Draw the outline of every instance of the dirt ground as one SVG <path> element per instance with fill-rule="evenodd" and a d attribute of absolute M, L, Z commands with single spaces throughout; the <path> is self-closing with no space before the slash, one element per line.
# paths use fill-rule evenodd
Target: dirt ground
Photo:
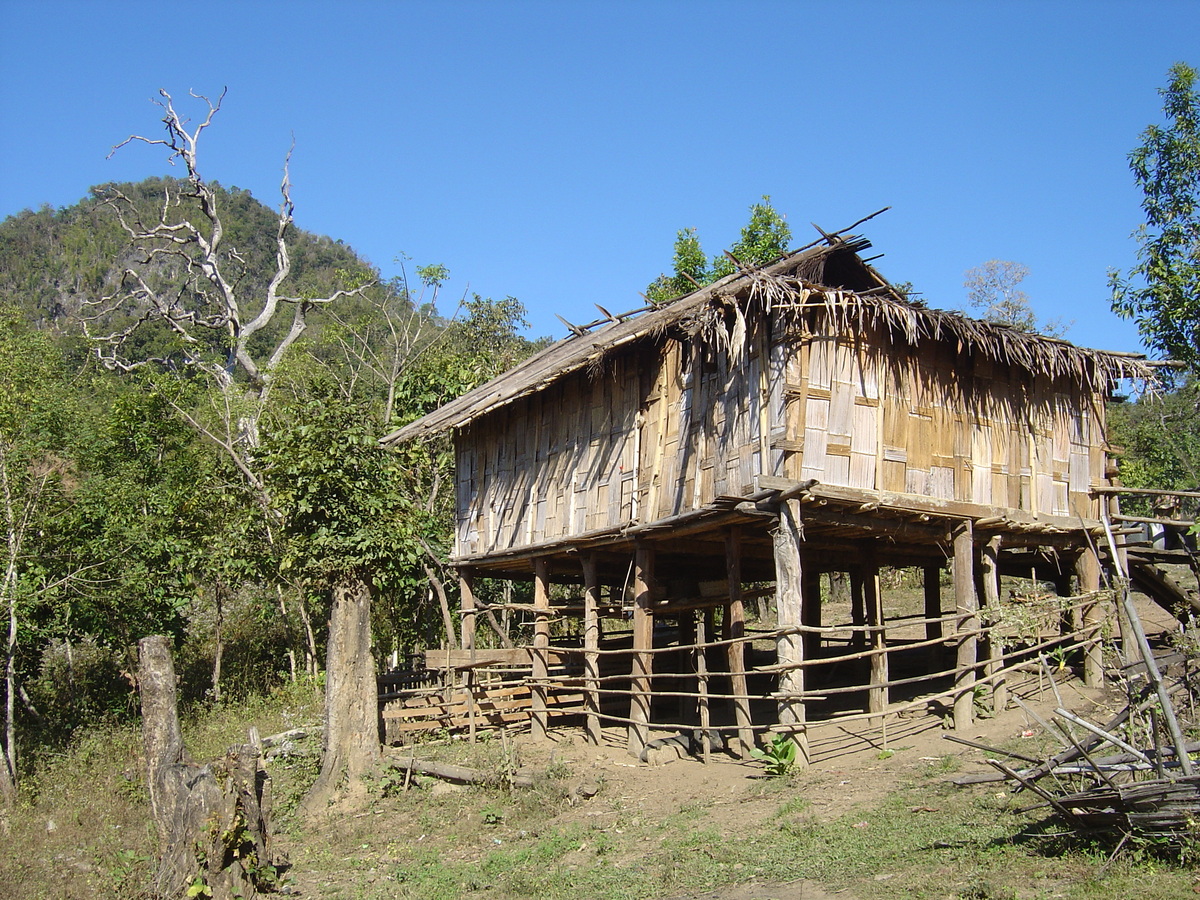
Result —
<path fill-rule="evenodd" d="M 633 812 L 646 824 L 664 821 L 682 811 L 704 807 L 704 826 L 728 835 L 749 834 L 775 816 L 782 798 L 770 786 L 761 764 L 715 752 L 708 764 L 673 752 L 661 753 L 662 765 L 641 764 L 627 753 L 624 728 L 605 729 L 600 746 L 587 744 L 580 729 L 557 729 L 541 740 L 524 733 L 513 737 L 523 767 L 533 770 L 559 769 L 568 773 L 565 790 L 579 801 L 546 809 L 542 829 L 563 831 L 572 827 L 598 830 L 619 829 Z M 940 764 L 956 778 L 971 772 L 991 772 L 983 752 L 946 740 L 947 731 L 940 717 L 919 712 L 890 720 L 885 734 L 865 721 L 824 724 L 810 732 L 812 767 L 787 782 L 788 794 L 806 802 L 806 812 L 820 821 L 832 821 L 855 809 L 870 810 L 903 787 L 927 782 L 931 768 Z M 1122 696 L 1088 689 L 1075 681 L 1056 682 L 1058 696 L 1046 677 L 1032 674 L 1017 690 L 1030 709 L 1048 721 L 1059 704 L 1090 720 L 1104 721 L 1125 702 Z M 667 900 L 861 900 L 851 889 L 836 891 L 810 881 L 766 882 L 751 880 L 714 891 L 673 895 Z M 990 746 L 1018 747 L 1028 741 L 1028 753 L 1041 759 L 1047 741 L 1035 717 L 1015 704 L 993 718 L 979 718 L 965 737 Z M 1148 602 L 1140 607 L 1144 624 L 1152 639 L 1173 628 L 1173 618 Z M 297 894 L 320 897 L 321 885 L 304 885 L 303 863 L 294 856 Z"/>
<path fill-rule="evenodd" d="M 762 764 L 750 760 L 738 761 L 723 753 L 714 753 L 708 765 L 690 756 L 666 755 L 673 760 L 661 765 L 640 764 L 627 754 L 624 730 L 606 729 L 602 746 L 586 745 L 579 731 L 558 732 L 539 742 L 525 735 L 520 742 L 523 763 L 537 767 L 559 762 L 570 767 L 577 784 L 602 783 L 607 804 L 602 807 L 583 804 L 559 814 L 554 821 L 558 828 L 580 819 L 604 826 L 606 816 L 616 819 L 612 805 L 650 810 L 678 810 L 702 802 L 706 804 L 706 824 L 728 834 L 738 834 L 769 818 L 779 806 L 778 794 L 748 790 L 748 785 L 764 779 Z M 992 772 L 984 761 L 985 753 L 945 740 L 946 731 L 940 718 L 923 713 L 889 723 L 886 744 L 879 730 L 860 723 L 824 726 L 813 731 L 810 739 L 814 760 L 808 771 L 792 780 L 792 792 L 810 803 L 809 812 L 819 819 L 833 820 L 853 808 L 871 808 L 904 785 L 918 780 L 931 764 L 952 756 L 956 778 L 968 772 Z M 846 891 L 831 893 L 808 880 L 790 883 L 753 883 L 669 899 L 686 900 L 856 900 Z M 1011 745 L 1014 740 L 1029 740 L 1031 753 L 1042 729 L 1025 711 L 1014 705 L 998 716 L 979 720 L 965 737 L 992 746 Z M 1073 681 L 1058 685 L 1065 706 L 1090 720 L 1108 718 L 1108 698 Z M 1059 703 L 1047 681 L 1038 692 L 1036 678 L 1022 693 L 1033 710 L 1048 720 Z"/>

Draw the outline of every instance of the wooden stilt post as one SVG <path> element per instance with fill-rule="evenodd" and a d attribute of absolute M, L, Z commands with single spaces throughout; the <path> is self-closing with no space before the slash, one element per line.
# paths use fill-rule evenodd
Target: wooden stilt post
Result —
<path fill-rule="evenodd" d="M 851 599 L 851 621 L 854 626 L 865 626 L 867 622 L 867 617 L 865 601 L 865 587 L 864 580 L 866 576 L 865 570 L 860 566 L 855 566 L 850 571 Z M 867 635 L 865 628 L 861 630 L 855 630 L 852 634 L 851 643 L 857 648 L 867 645 Z"/>
<path fill-rule="evenodd" d="M 698 635 L 697 625 L 702 613 L 697 610 L 684 611 L 679 615 L 677 631 L 678 637 L 680 675 L 686 672 L 686 666 L 690 665 L 696 681 L 681 679 L 677 683 L 680 687 L 672 687 L 681 695 L 676 697 L 677 721 L 681 723 L 688 723 L 697 711 L 697 697 L 683 696 L 690 684 L 694 683 L 698 694 L 699 671 L 697 667 L 696 650 Z"/>
<path fill-rule="evenodd" d="M 820 627 L 822 623 L 822 598 L 820 573 L 810 570 L 805 570 L 802 580 L 802 601 L 801 620 L 804 625 Z M 811 660 L 818 658 L 821 641 L 821 635 L 817 632 L 805 632 L 803 636 L 805 645 L 805 658 Z M 810 667 L 809 674 L 813 671 Z"/>
<path fill-rule="evenodd" d="M 545 556 L 534 559 L 534 596 L 535 618 L 533 651 L 531 655 L 532 665 L 532 708 L 531 727 L 534 737 L 544 737 L 547 731 L 547 692 L 549 632 L 549 564 Z"/>
<path fill-rule="evenodd" d="M 741 530 L 736 525 L 727 532 L 725 545 L 726 553 L 727 585 L 730 599 L 727 614 L 729 637 L 734 642 L 727 645 L 727 656 L 733 705 L 738 729 L 738 740 L 730 742 L 737 756 L 745 757 L 754 745 L 750 705 L 747 693 L 747 681 L 745 673 L 745 644 L 741 641 L 745 636 L 745 615 L 742 594 L 741 555 Z"/>
<path fill-rule="evenodd" d="M 967 730 L 973 723 L 974 686 L 976 681 L 977 646 L 978 604 L 974 579 L 974 546 L 972 521 L 964 520 L 953 532 L 954 583 L 958 638 L 955 683 L 954 722 L 956 730 Z"/>
<path fill-rule="evenodd" d="M 474 572 L 468 568 L 461 568 L 459 574 L 462 618 L 461 627 L 461 642 L 463 650 L 474 651 L 476 643 L 476 617 L 477 613 L 474 589 Z"/>
<path fill-rule="evenodd" d="M 707 764 L 710 760 L 711 749 L 710 716 L 707 662 L 706 655 L 711 625 L 708 614 L 702 611 L 696 620 L 695 649 L 695 662 L 701 744 L 703 762 Z"/>
<path fill-rule="evenodd" d="M 800 625 L 802 618 L 802 566 L 800 552 L 800 503 L 794 499 L 781 503 L 778 523 L 773 534 L 773 544 L 776 575 L 776 600 L 778 628 L 782 631 Z M 780 725 L 792 727 L 789 733 L 797 746 L 797 767 L 806 768 L 809 761 L 807 734 L 805 730 L 806 712 L 804 699 L 805 677 L 803 668 L 785 668 L 779 674 L 778 720 Z M 782 667 L 804 662 L 804 643 L 799 633 L 785 633 L 777 637 L 777 661 Z"/>
<path fill-rule="evenodd" d="M 584 553 L 581 558 L 584 581 L 584 660 L 586 727 L 587 738 L 590 743 L 599 745 L 601 738 L 599 664 L 598 652 L 600 635 L 598 608 L 600 586 L 597 577 L 597 566 L 594 554 Z"/>
<path fill-rule="evenodd" d="M 941 566 L 924 566 L 923 571 L 924 605 L 924 615 L 926 619 L 925 632 L 926 640 L 933 641 L 943 638 L 943 624 L 940 620 L 942 615 L 941 596 Z M 927 653 L 927 672 L 932 673 L 942 670 L 943 648 L 935 645 L 930 647 Z"/>
<path fill-rule="evenodd" d="M 980 576 L 984 605 L 990 610 L 997 610 L 1000 604 L 999 555 L 1001 544 L 1001 535 L 995 534 L 982 546 L 980 560 Z M 983 640 L 983 646 L 985 661 L 985 674 L 990 677 L 999 671 L 1003 665 L 1003 646 L 998 643 L 989 632 Z M 990 682 L 993 707 L 993 713 L 997 715 L 1008 707 L 1008 690 L 1006 681 L 1002 676 Z"/>
<path fill-rule="evenodd" d="M 885 686 L 889 678 L 889 662 L 887 654 L 885 624 L 878 566 L 873 548 L 869 548 L 862 554 L 867 563 L 862 570 L 864 601 L 867 623 L 870 628 L 869 645 L 873 652 L 870 658 L 870 687 L 868 693 L 868 711 L 882 713 L 886 711 L 889 700 L 889 689 Z"/>
<path fill-rule="evenodd" d="M 1083 674 L 1085 686 L 1096 687 L 1103 685 L 1103 649 L 1100 632 L 1101 617 L 1100 608 L 1093 594 L 1100 589 L 1100 562 L 1094 550 L 1088 547 L 1077 559 L 1076 566 L 1081 593 L 1092 593 L 1092 599 L 1084 605 L 1082 612 L 1085 635 L 1084 670 Z"/>
<path fill-rule="evenodd" d="M 634 654 L 632 660 L 630 706 L 628 736 L 628 752 L 635 756 L 640 756 L 648 740 L 648 726 L 651 710 L 651 679 L 653 663 L 653 654 L 648 652 L 653 646 L 653 618 L 651 613 L 654 558 L 654 547 L 640 541 L 636 546 L 635 557 L 633 628 L 633 644 Z"/>
<path fill-rule="evenodd" d="M 469 652 L 469 661 L 473 664 L 476 659 L 475 651 L 476 629 L 476 606 L 473 588 L 474 581 L 473 574 L 468 568 L 459 569 L 461 619 L 461 643 L 464 650 Z M 468 708 L 469 740 L 473 744 L 476 739 L 476 674 L 474 664 L 467 671 L 465 681 Z"/>

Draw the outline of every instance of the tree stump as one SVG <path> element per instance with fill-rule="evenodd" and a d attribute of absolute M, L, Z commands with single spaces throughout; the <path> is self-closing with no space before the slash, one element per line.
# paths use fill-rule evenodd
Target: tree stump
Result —
<path fill-rule="evenodd" d="M 150 636 L 139 641 L 139 676 L 151 811 L 159 836 L 159 863 L 152 890 L 161 897 L 183 897 L 193 885 L 202 886 L 194 895 L 220 900 L 233 897 L 252 898 L 275 881 L 269 842 L 270 782 L 261 761 L 261 749 L 256 732 L 252 730 L 247 744 L 232 746 L 220 760 L 201 766 L 189 761 L 178 722 L 175 677 L 169 641 L 165 636 Z"/>

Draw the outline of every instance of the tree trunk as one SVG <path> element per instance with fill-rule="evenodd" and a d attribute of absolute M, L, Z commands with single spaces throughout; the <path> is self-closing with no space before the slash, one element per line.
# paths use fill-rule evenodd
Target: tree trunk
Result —
<path fill-rule="evenodd" d="M 256 897 L 260 888 L 269 888 L 275 881 L 269 846 L 270 780 L 261 763 L 259 741 L 252 730 L 249 743 L 231 747 L 222 759 L 201 767 L 188 761 L 177 716 L 175 676 L 168 637 L 150 636 L 139 641 L 139 680 L 143 718 L 143 738 L 147 765 L 152 817 L 158 830 L 160 863 L 154 879 L 154 894 L 165 897 L 180 897 L 194 885 L 204 885 L 211 900 Z"/>
<path fill-rule="evenodd" d="M 354 783 L 381 760 L 376 672 L 371 647 L 370 615 L 371 611 L 370 587 L 358 575 L 347 575 L 334 584 L 326 667 L 324 748 L 321 772 L 302 804 L 303 813 L 312 814 L 324 809 L 343 782 Z"/>
<path fill-rule="evenodd" d="M 213 664 L 212 679 L 213 703 L 219 705 L 221 702 L 221 675 L 223 656 L 223 587 L 219 581 L 214 587 L 215 615 L 215 647 Z"/>

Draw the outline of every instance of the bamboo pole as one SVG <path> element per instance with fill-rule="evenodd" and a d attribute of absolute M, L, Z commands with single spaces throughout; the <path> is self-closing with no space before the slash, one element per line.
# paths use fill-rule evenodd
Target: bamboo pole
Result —
<path fill-rule="evenodd" d="M 967 730 L 973 723 L 974 688 L 976 680 L 977 647 L 978 639 L 974 634 L 978 628 L 978 598 L 975 591 L 973 567 L 974 558 L 973 531 L 970 520 L 966 520 L 954 531 L 953 540 L 955 602 L 959 620 L 957 626 L 960 638 L 957 654 L 955 683 L 954 722 L 956 730 Z"/>

